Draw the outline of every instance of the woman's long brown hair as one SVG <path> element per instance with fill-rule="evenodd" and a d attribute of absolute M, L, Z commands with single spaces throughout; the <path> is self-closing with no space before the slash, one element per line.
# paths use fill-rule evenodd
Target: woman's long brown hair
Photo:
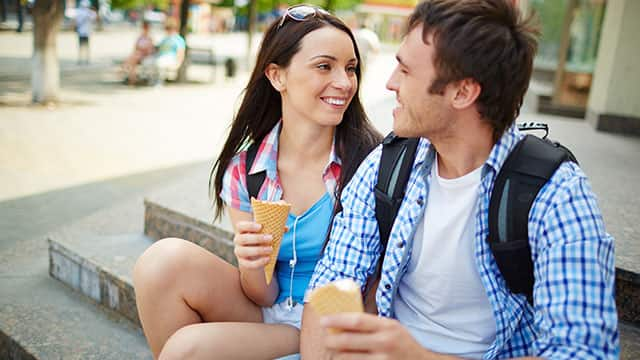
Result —
<path fill-rule="evenodd" d="M 265 33 L 260 50 L 240 107 L 232 122 L 230 132 L 221 152 L 212 169 L 209 182 L 210 196 L 214 198 L 214 204 L 216 208 L 215 219 L 221 218 L 224 203 L 220 196 L 223 178 L 232 158 L 247 144 L 261 142 L 281 118 L 281 96 L 271 85 L 264 73 L 269 64 L 274 63 L 281 67 L 287 67 L 293 57 L 300 49 L 301 41 L 306 34 L 326 26 L 331 26 L 346 33 L 352 41 L 358 62 L 356 74 L 359 85 L 361 77 L 361 58 L 353 35 L 349 28 L 337 17 L 318 11 L 315 16 L 302 21 L 287 20 L 279 27 L 280 19 L 275 20 Z M 369 121 L 360 101 L 358 89 L 344 114 L 342 121 L 336 128 L 335 137 L 335 150 L 342 163 L 341 173 L 336 190 L 336 209 L 341 209 L 339 201 L 342 188 L 352 177 L 360 163 L 366 156 L 380 141 L 381 137 Z"/>

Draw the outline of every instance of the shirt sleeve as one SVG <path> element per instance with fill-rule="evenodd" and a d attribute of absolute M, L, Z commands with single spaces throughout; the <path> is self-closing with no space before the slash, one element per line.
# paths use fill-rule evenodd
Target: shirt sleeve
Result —
<path fill-rule="evenodd" d="M 186 48 L 186 43 L 184 39 L 180 36 L 177 36 L 177 48 L 178 50 L 182 50 Z"/>
<path fill-rule="evenodd" d="M 341 199 L 343 210 L 334 217 L 331 234 L 323 255 L 317 264 L 308 289 L 309 291 L 338 279 L 349 278 L 360 284 L 363 290 L 369 276 L 373 274 L 380 256 L 380 243 L 377 222 L 375 216 L 375 201 L 374 188 L 377 177 L 378 166 L 381 152 L 379 147 L 367 157 L 342 192 Z"/>
<path fill-rule="evenodd" d="M 220 195 L 226 206 L 246 212 L 251 212 L 251 207 L 246 184 L 246 175 L 245 166 L 246 152 L 243 151 L 232 158 L 232 159 L 223 177 L 222 188 Z"/>
<path fill-rule="evenodd" d="M 534 289 L 535 319 L 539 334 L 534 343 L 535 355 L 555 359 L 596 358 L 600 359 L 617 358 L 619 354 L 619 339 L 614 290 L 615 275 L 613 238 L 605 231 L 604 222 L 594 194 L 586 177 L 574 163 L 564 163 L 541 192 L 541 212 L 531 212 L 538 246 L 532 246 L 536 279 Z"/>

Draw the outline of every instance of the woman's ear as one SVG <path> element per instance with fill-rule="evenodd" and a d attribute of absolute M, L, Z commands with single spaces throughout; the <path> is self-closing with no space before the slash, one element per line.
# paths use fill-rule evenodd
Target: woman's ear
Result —
<path fill-rule="evenodd" d="M 267 66 L 265 71 L 265 75 L 269 80 L 272 85 L 276 91 L 281 92 L 285 89 L 285 85 L 286 81 L 285 81 L 283 69 L 276 64 L 272 63 Z"/>

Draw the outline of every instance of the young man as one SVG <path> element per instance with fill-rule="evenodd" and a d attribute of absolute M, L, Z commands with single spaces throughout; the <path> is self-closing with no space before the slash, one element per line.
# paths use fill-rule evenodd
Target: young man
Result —
<path fill-rule="evenodd" d="M 345 314 L 320 318 L 309 306 L 305 306 L 301 339 L 301 356 L 314 359 L 331 354 L 336 358 L 438 359 L 459 357 L 492 359 L 533 356 L 553 359 L 594 358 L 618 358 L 619 352 L 616 309 L 614 299 L 614 254 L 612 237 L 605 231 L 602 216 L 586 176 L 575 163 L 564 162 L 536 197 L 529 215 L 528 229 L 535 279 L 532 307 L 524 296 L 510 293 L 487 243 L 489 201 L 497 173 L 522 136 L 513 125 L 529 83 L 536 46 L 536 31 L 520 16 L 510 0 L 428 0 L 418 5 L 409 19 L 407 35 L 397 54 L 398 64 L 387 85 L 397 95 L 397 106 L 393 112 L 396 135 L 421 138 L 403 201 L 389 237 L 376 296 L 379 317 L 369 314 Z M 365 160 L 341 196 L 343 211 L 335 217 L 329 242 L 309 286 L 315 288 L 335 279 L 349 277 L 363 284 L 375 273 L 382 249 L 375 214 L 375 187 L 381 153 L 380 146 Z M 340 329 L 339 333 L 327 333 L 326 328 Z"/>

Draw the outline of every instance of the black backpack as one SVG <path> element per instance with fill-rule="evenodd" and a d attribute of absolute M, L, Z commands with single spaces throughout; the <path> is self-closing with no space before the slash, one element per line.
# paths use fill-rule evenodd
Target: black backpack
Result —
<path fill-rule="evenodd" d="M 487 239 L 497 264 L 511 292 L 525 295 L 529 303 L 532 304 L 533 283 L 533 265 L 528 237 L 528 217 L 530 209 L 539 191 L 564 161 L 578 162 L 570 150 L 558 143 L 547 140 L 548 130 L 547 124 L 537 123 L 518 124 L 520 130 L 545 130 L 543 138 L 528 134 L 520 141 L 509 155 L 496 178 L 489 205 L 489 235 Z M 377 184 L 375 188 L 376 206 L 376 214 L 382 246 L 382 258 L 384 255 L 390 232 L 405 194 L 405 188 L 412 168 L 419 139 L 397 137 L 392 132 L 384 139 Z"/>

